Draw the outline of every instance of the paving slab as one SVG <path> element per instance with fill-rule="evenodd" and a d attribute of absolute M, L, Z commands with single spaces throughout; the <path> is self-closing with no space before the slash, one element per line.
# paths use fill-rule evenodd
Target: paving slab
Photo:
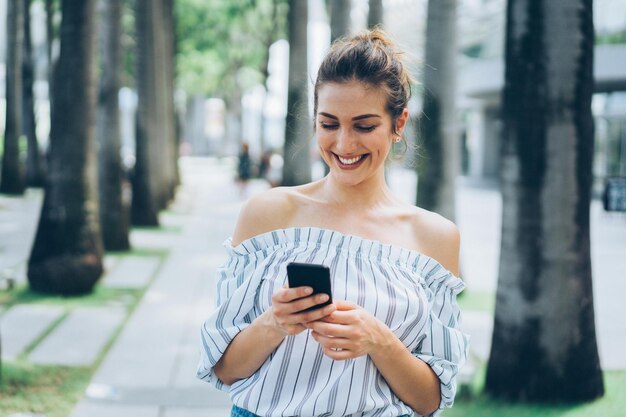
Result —
<path fill-rule="evenodd" d="M 470 353 L 480 359 L 485 361 L 488 359 L 491 346 L 491 337 L 493 326 L 493 318 L 491 314 L 485 312 L 471 311 L 462 311 L 462 330 L 466 333 L 470 335 Z"/>
<path fill-rule="evenodd" d="M 103 259 L 103 265 L 106 273 L 113 270 L 114 267 L 119 263 L 122 258 L 122 256 L 116 255 L 105 255 Z"/>
<path fill-rule="evenodd" d="M 221 408 L 212 407 L 208 408 L 167 408 L 163 411 L 162 417 L 230 417 L 230 407 L 226 408 Z"/>
<path fill-rule="evenodd" d="M 135 406 L 121 405 L 92 402 L 83 399 L 74 409 L 70 416 L 73 417 L 159 417 L 159 406 Z"/>
<path fill-rule="evenodd" d="M 41 342 L 29 356 L 29 362 L 40 364 L 52 364 L 74 366 L 88 366 L 94 363 L 100 353 L 124 319 L 126 314 L 123 308 L 99 308 L 79 307 L 74 310 L 56 329 Z"/>
<path fill-rule="evenodd" d="M 154 275 L 161 262 L 161 258 L 154 256 L 124 256 L 110 272 L 106 273 L 103 279 L 103 285 L 107 287 L 118 288 L 133 288 L 140 289 L 146 287 Z"/>
<path fill-rule="evenodd" d="M 2 360 L 13 360 L 20 354 L 33 342 L 45 332 L 50 326 L 54 322 L 64 313 L 64 309 L 59 306 L 51 306 L 22 304 L 13 307 L 4 312 L 0 318 L 0 325 L 2 341 Z"/>
<path fill-rule="evenodd" d="M 154 249 L 158 250 L 169 249 L 180 240 L 180 235 L 179 233 L 145 229 L 133 229 L 130 233 L 130 240 L 132 248 L 141 249 Z"/>

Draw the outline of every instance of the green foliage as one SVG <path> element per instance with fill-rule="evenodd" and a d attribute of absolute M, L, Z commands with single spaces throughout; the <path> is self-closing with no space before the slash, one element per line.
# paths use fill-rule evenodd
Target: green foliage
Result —
<path fill-rule="evenodd" d="M 604 372 L 606 392 L 605 396 L 591 403 L 563 405 L 515 404 L 493 399 L 481 394 L 475 397 L 457 399 L 453 408 L 444 412 L 442 416 L 449 417 L 534 417 L 538 416 L 545 417 L 594 417 L 617 416 L 623 415 L 626 405 L 626 398 L 623 394 L 626 390 L 626 372 L 622 371 Z"/>
<path fill-rule="evenodd" d="M 235 91 L 240 91 L 264 81 L 267 64 L 268 47 L 277 40 L 285 37 L 287 4 L 285 0 L 234 0 L 226 2 L 219 0 L 180 0 L 175 2 L 177 49 L 177 70 L 179 86 L 189 93 L 202 93 L 209 95 L 227 97 Z"/>
<path fill-rule="evenodd" d="M 135 23 L 134 0 L 124 0 L 122 4 L 121 38 L 122 56 L 122 77 L 121 84 L 127 86 L 134 86 L 135 82 L 136 60 L 135 62 L 136 52 L 136 36 Z"/>
<path fill-rule="evenodd" d="M 495 293 L 491 292 L 485 292 L 464 290 L 457 299 L 461 311 L 478 311 L 493 314 L 495 307 Z"/>
<path fill-rule="evenodd" d="M 626 28 L 618 31 L 601 33 L 596 34 L 595 41 L 595 45 L 606 44 L 626 44 Z"/>

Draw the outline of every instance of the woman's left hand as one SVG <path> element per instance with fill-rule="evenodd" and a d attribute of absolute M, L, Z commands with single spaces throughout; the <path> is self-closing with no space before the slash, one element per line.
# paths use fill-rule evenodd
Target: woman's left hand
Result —
<path fill-rule="evenodd" d="M 311 334 L 314 338 L 323 348 L 325 354 L 329 357 L 336 360 L 346 360 L 372 353 L 387 346 L 391 340 L 390 336 L 391 332 L 386 325 L 358 305 L 345 301 L 334 300 L 337 310 L 322 320 L 307 323 L 306 327 L 312 330 Z"/>

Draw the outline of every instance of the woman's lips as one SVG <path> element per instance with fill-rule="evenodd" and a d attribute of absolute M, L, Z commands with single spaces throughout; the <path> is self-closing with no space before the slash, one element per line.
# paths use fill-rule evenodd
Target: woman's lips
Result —
<path fill-rule="evenodd" d="M 340 156 L 336 154 L 333 154 L 339 165 L 342 169 L 355 169 L 361 165 L 368 155 L 369 154 L 364 154 L 355 156 L 347 157 Z"/>

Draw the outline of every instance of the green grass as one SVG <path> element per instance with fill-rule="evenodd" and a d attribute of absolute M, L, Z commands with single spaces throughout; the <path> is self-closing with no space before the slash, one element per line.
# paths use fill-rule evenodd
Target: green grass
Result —
<path fill-rule="evenodd" d="M 68 367 L 31 365 L 19 361 L 2 364 L 2 380 L 0 380 L 0 416 L 6 416 L 20 412 L 42 413 L 49 417 L 67 417 L 75 405 L 82 396 L 93 372 L 92 368 L 74 368 Z"/>
<path fill-rule="evenodd" d="M 626 417 L 626 371 L 611 371 L 604 373 L 605 389 L 605 395 L 601 398 L 589 403 L 569 405 L 512 404 L 491 398 L 485 394 L 458 396 L 452 409 L 446 410 L 442 415 L 446 417 L 550 417 Z M 477 383 L 482 386 L 482 375 Z"/>
<path fill-rule="evenodd" d="M 32 291 L 26 284 L 18 286 L 10 291 L 4 292 L 0 292 L 0 304 L 8 308 L 14 305 L 21 304 L 36 304 L 57 305 L 65 307 L 69 309 L 81 306 L 105 306 L 113 304 L 121 304 L 127 306 L 133 305 L 139 298 L 143 290 L 131 289 L 126 289 L 108 288 L 101 285 L 96 285 L 93 292 L 90 294 L 79 296 L 64 296 L 43 294 Z"/>
<path fill-rule="evenodd" d="M 495 293 L 491 292 L 484 292 L 465 290 L 457 297 L 457 301 L 462 311 L 478 311 L 493 314 L 495 310 Z"/>

